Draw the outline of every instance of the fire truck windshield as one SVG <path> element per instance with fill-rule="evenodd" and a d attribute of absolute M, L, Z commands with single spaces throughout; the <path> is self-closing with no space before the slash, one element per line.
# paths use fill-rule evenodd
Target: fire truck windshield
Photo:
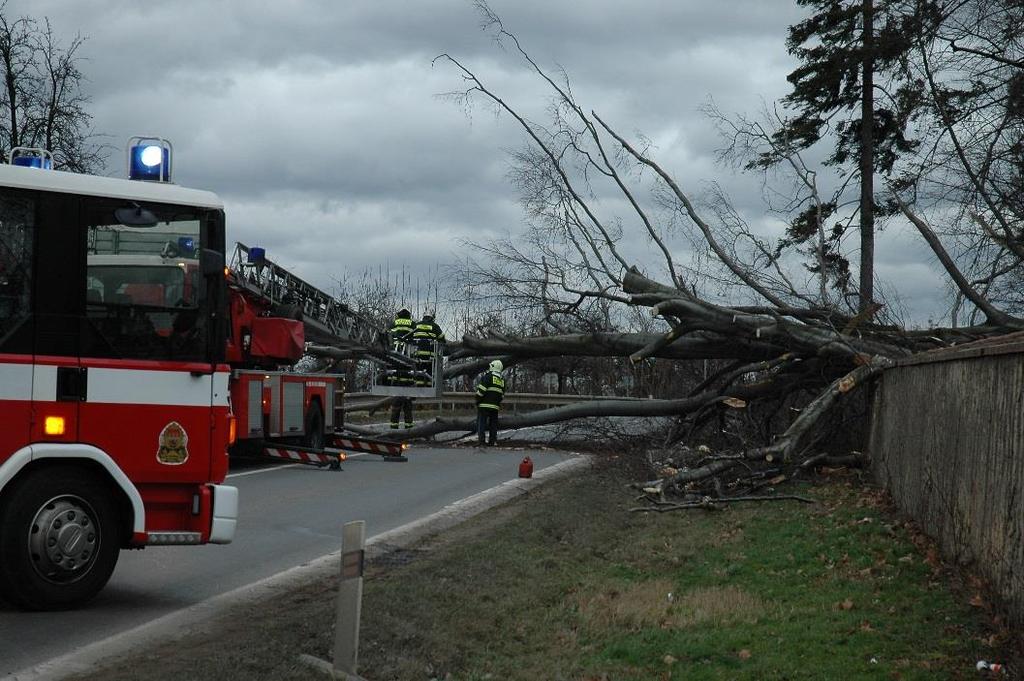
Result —
<path fill-rule="evenodd" d="M 154 225 L 138 226 L 121 224 L 118 209 L 101 213 L 87 232 L 86 317 L 111 356 L 192 361 L 206 359 L 209 297 L 199 266 L 198 254 L 203 243 L 203 215 L 197 210 L 160 211 L 157 207 L 149 207 L 160 221 Z"/>
<path fill-rule="evenodd" d="M 9 354 L 213 364 L 223 359 L 227 329 L 227 288 L 216 262 L 224 253 L 224 215 L 220 208 L 159 203 L 100 196 L 53 193 L 32 189 L 0 188 L 0 354 Z M 148 215 L 145 226 L 133 218 L 138 211 Z M 134 212 L 126 219 L 125 206 Z"/>
<path fill-rule="evenodd" d="M 162 262 L 130 264 L 101 264 L 90 259 L 87 282 L 87 298 L 92 302 L 108 300 L 115 304 L 128 304 L 172 308 L 195 307 L 197 283 L 195 277 L 198 266 L 197 261 L 193 260 L 166 264 Z"/>

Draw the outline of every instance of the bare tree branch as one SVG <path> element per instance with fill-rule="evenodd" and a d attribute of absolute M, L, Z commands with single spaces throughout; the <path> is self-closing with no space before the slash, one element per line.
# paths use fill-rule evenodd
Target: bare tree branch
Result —
<path fill-rule="evenodd" d="M 969 283 L 957 267 L 931 228 L 906 205 L 900 197 L 896 195 L 896 200 L 902 212 L 914 224 L 958 288 L 968 299 L 984 312 L 990 323 L 998 324 L 1012 328 L 1022 328 L 1022 322 L 1013 318 L 997 309 L 985 298 L 971 287 Z"/>

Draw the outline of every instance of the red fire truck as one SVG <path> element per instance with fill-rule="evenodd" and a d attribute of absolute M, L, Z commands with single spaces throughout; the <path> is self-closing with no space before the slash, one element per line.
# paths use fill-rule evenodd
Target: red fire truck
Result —
<path fill-rule="evenodd" d="M 45 154 L 26 154 L 0 169 L 0 594 L 15 605 L 31 609 L 60 609 L 78 606 L 96 594 L 109 579 L 121 548 L 230 542 L 234 536 L 238 502 L 237 489 L 224 484 L 235 426 L 229 403 L 230 366 L 226 362 L 228 311 L 223 205 L 216 195 L 160 182 L 143 182 L 53 171 Z M 130 163 L 160 180 L 169 178 L 169 144 L 142 141 L 130 147 Z M 118 245 L 134 241 L 150 245 L 140 254 Z"/>
<path fill-rule="evenodd" d="M 391 349 L 386 334 L 342 304 L 267 259 L 261 249 L 237 245 L 229 268 L 226 264 L 224 210 L 215 194 L 170 185 L 170 144 L 159 138 L 133 138 L 129 143 L 129 180 L 57 172 L 45 152 L 29 151 L 0 167 L 0 594 L 24 609 L 74 608 L 94 596 L 109 579 L 121 548 L 231 542 L 235 531 L 238 490 L 224 484 L 230 453 L 268 456 L 336 468 L 347 452 L 370 453 L 401 461 L 404 445 L 343 434 L 335 417 L 336 376 L 295 370 L 309 341 L 329 346 L 335 355 L 371 359 L 384 366 L 414 370 L 413 360 Z"/>
<path fill-rule="evenodd" d="M 404 460 L 402 443 L 370 439 L 342 432 L 340 418 L 336 418 L 337 375 L 300 371 L 309 346 L 329 347 L 331 356 L 370 360 L 374 365 L 416 371 L 413 358 L 393 350 L 384 331 L 331 296 L 268 259 L 262 248 L 250 248 L 240 243 L 236 245 L 228 270 L 230 325 L 226 358 L 234 369 L 230 385 L 231 403 L 238 420 L 238 439 L 231 449 L 232 454 L 264 456 L 337 468 L 348 452 L 377 454 L 393 461 Z"/>

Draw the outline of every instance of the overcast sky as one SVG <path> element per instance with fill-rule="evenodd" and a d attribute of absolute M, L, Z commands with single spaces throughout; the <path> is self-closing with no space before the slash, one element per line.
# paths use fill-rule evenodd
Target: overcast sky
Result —
<path fill-rule="evenodd" d="M 117 150 L 110 159 L 108 174 L 123 175 L 125 139 L 134 134 L 159 134 L 174 143 L 176 183 L 216 191 L 226 203 L 229 240 L 267 247 L 268 256 L 323 287 L 367 267 L 423 273 L 459 253 L 459 238 L 482 240 L 522 228 L 524 217 L 507 179 L 507 150 L 521 145 L 524 137 L 507 117 L 496 117 L 481 107 L 470 113 L 436 95 L 460 88 L 461 78 L 451 66 L 431 61 L 445 51 L 469 66 L 514 105 L 539 112 L 545 97 L 535 77 L 480 29 L 480 18 L 468 0 L 178 0 L 156 3 L 133 0 L 9 0 L 7 13 L 49 17 L 59 35 L 80 33 L 88 39 L 82 51 L 95 126 Z M 724 180 L 741 208 L 754 222 L 762 209 L 757 178 L 735 179 L 713 161 L 718 142 L 697 108 L 711 95 L 723 110 L 752 112 L 789 91 L 785 76 L 794 65 L 784 48 L 785 29 L 802 15 L 792 0 L 491 0 L 491 6 L 544 67 L 564 66 L 580 99 L 625 133 L 641 132 L 655 143 L 655 156 L 686 187 L 711 179 Z M 943 284 L 921 244 L 893 229 L 880 237 L 876 275 L 896 287 L 918 322 L 943 311 Z"/>

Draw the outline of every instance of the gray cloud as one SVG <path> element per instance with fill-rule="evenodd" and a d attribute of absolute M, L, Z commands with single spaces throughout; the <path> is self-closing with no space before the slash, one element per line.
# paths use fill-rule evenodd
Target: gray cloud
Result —
<path fill-rule="evenodd" d="M 505 150 L 520 146 L 525 138 L 512 122 L 479 105 L 469 112 L 437 95 L 463 87 L 457 70 L 432 58 L 445 51 L 474 69 L 488 84 L 535 120 L 543 120 L 547 93 L 510 50 L 479 31 L 479 17 L 466 0 L 305 0 L 142 3 L 132 0 L 10 0 L 7 12 L 50 18 L 59 34 L 88 36 L 83 52 L 97 129 L 119 147 L 130 134 L 157 133 L 174 141 L 176 182 L 218 191 L 226 201 L 232 238 L 266 246 L 271 257 L 324 287 L 343 277 L 342 272 L 385 265 L 423 272 L 458 253 L 460 238 L 482 239 L 521 227 L 523 217 L 507 179 Z M 567 70 L 579 99 L 625 133 L 642 132 L 654 143 L 657 159 L 690 189 L 718 177 L 751 221 L 768 226 L 757 178 L 735 177 L 715 164 L 717 137 L 697 108 L 711 95 L 723 110 L 752 112 L 789 90 L 784 77 L 794 64 L 784 50 L 785 29 L 802 14 L 794 3 L 756 0 L 581 0 L 574 2 L 494 0 L 492 6 L 544 67 Z M 936 288 L 919 256 L 896 257 L 880 251 L 880 272 L 928 298 L 920 308 L 931 306 Z M 109 174 L 123 174 L 123 148 L 109 158 Z"/>

